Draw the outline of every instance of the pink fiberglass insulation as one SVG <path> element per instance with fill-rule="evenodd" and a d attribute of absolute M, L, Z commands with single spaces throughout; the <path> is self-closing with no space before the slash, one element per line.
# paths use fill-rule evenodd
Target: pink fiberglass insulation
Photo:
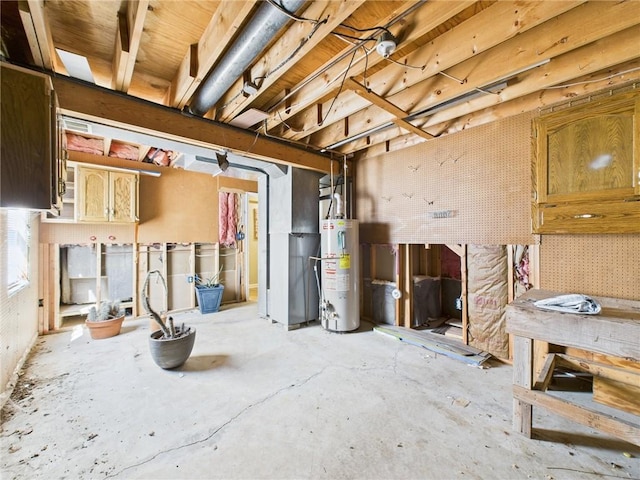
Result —
<path fill-rule="evenodd" d="M 223 192 L 219 192 L 219 241 L 222 246 L 235 246 L 236 242 L 237 222 L 237 218 L 236 214 L 237 208 L 237 196 L 235 193 Z"/>
<path fill-rule="evenodd" d="M 66 148 L 70 151 L 75 151 L 88 153 L 96 155 L 104 155 L 104 143 L 102 139 L 88 138 L 74 133 L 66 132 Z"/>

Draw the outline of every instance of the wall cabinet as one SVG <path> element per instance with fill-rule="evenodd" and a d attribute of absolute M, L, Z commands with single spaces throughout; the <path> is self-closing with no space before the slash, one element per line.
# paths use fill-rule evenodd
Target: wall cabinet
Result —
<path fill-rule="evenodd" d="M 59 215 L 53 215 L 49 212 L 43 213 L 41 220 L 45 222 L 60 223 L 133 223 L 138 221 L 138 187 L 139 173 L 74 162 L 68 162 L 66 187 L 62 200 L 63 207 Z"/>
<path fill-rule="evenodd" d="M 59 135 L 57 102 L 50 77 L 41 73 L 35 72 L 6 63 L 1 63 L 1 123 L 0 206 L 10 208 L 24 208 L 49 211 L 56 215 L 62 207 L 61 199 L 65 186 L 65 154 L 63 140 Z"/>
<path fill-rule="evenodd" d="M 590 102 L 542 116 L 534 121 L 533 216 L 533 233 L 640 233 L 640 93 L 632 91 Z"/>
<path fill-rule="evenodd" d="M 132 223 L 138 220 L 137 196 L 138 186 L 138 174 L 129 172 L 117 171 L 92 167 L 78 166 L 76 170 L 76 198 L 75 205 L 77 222 L 109 223 Z"/>

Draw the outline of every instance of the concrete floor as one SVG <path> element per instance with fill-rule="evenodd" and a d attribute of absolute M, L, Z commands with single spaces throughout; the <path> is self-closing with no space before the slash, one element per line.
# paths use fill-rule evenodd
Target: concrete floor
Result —
<path fill-rule="evenodd" d="M 190 479 L 194 478 L 351 479 L 535 479 L 640 478 L 640 448 L 534 409 L 535 440 L 525 439 L 511 430 L 511 367 L 495 363 L 488 369 L 475 368 L 371 331 L 365 322 L 358 333 L 332 334 L 315 325 L 288 332 L 280 325 L 258 318 L 256 304 L 243 304 L 205 316 L 194 310 L 175 316 L 198 330 L 193 355 L 181 369 L 165 372 L 152 362 L 148 350 L 149 319 L 126 321 L 120 336 L 94 342 L 85 327 L 40 338 L 24 369 L 21 380 L 3 411 L 0 441 L 2 479 L 88 479 L 99 478 Z"/>

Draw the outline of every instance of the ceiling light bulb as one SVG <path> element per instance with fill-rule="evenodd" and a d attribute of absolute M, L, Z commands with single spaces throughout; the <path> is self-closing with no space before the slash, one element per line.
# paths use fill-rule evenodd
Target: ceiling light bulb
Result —
<path fill-rule="evenodd" d="M 382 57 L 387 58 L 394 52 L 397 46 L 395 37 L 389 32 L 384 32 L 380 37 L 377 44 L 376 49 L 377 51 Z"/>

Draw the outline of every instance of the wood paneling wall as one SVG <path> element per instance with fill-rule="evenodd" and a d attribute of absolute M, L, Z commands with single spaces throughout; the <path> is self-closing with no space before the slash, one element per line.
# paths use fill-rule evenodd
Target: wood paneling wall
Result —
<path fill-rule="evenodd" d="M 539 239 L 531 234 L 531 121 L 536 113 L 527 113 L 427 142 L 403 151 L 357 162 L 357 217 L 361 223 L 361 241 L 374 243 L 537 244 Z M 545 289 L 640 300 L 640 234 L 600 235 L 544 235 L 540 237 L 540 287 Z M 439 211 L 455 211 L 452 218 L 429 218 Z"/>
<path fill-rule="evenodd" d="M 540 248 L 541 263 L 540 268 L 540 287 L 547 290 L 620 298 L 640 301 L 640 234 L 603 234 L 601 235 L 546 235 L 542 237 Z"/>
<path fill-rule="evenodd" d="M 531 231 L 530 210 L 531 186 L 531 121 L 533 114 L 523 114 L 423 143 L 407 149 L 356 162 L 357 174 L 356 203 L 357 218 L 361 221 L 361 240 L 376 243 L 511 244 L 535 244 Z"/>

